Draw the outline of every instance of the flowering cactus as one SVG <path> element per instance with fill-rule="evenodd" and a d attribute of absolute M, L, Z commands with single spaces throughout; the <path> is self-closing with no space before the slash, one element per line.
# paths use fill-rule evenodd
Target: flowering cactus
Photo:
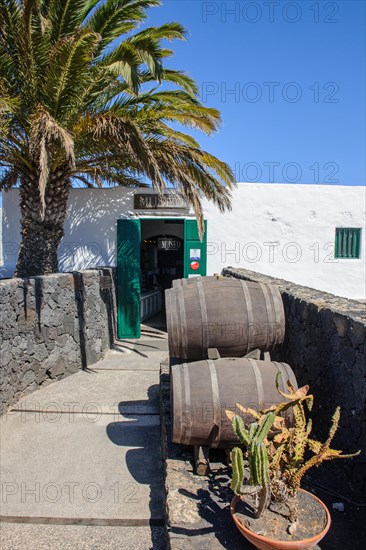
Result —
<path fill-rule="evenodd" d="M 324 461 L 339 458 L 349 458 L 359 455 L 361 451 L 351 454 L 345 454 L 330 447 L 332 441 L 339 425 L 341 408 L 337 407 L 333 416 L 329 434 L 324 444 L 311 438 L 312 420 L 307 418 L 307 413 L 311 411 L 314 399 L 312 395 L 308 395 L 309 387 L 305 386 L 297 390 L 287 381 L 288 394 L 279 390 L 279 374 L 276 380 L 277 391 L 287 400 L 260 412 L 236 404 L 237 408 L 246 416 L 252 416 L 254 421 L 246 426 L 242 418 L 230 411 L 225 411 L 232 422 L 233 430 L 246 450 L 245 455 L 249 463 L 249 485 L 243 485 L 245 476 L 243 451 L 237 447 L 232 450 L 232 463 L 233 473 L 231 487 L 235 494 L 242 495 L 255 492 L 257 499 L 257 518 L 272 501 L 282 502 L 289 508 L 290 532 L 295 532 L 298 519 L 297 501 L 296 497 L 304 474 L 311 468 L 319 465 Z M 293 426 L 288 426 L 281 413 L 290 408 L 293 410 Z M 312 454 L 306 461 L 305 456 L 309 450 Z"/>

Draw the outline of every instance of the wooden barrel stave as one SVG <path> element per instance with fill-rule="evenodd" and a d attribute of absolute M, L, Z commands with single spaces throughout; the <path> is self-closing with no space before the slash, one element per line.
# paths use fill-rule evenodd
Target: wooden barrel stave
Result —
<path fill-rule="evenodd" d="M 189 361 L 199 360 L 207 357 L 207 347 L 217 347 L 222 357 L 240 357 L 256 348 L 266 352 L 272 350 L 283 341 L 285 323 L 284 312 L 281 294 L 276 286 L 262 283 L 255 283 L 236 279 L 222 278 L 210 283 L 202 284 L 201 280 L 194 284 L 184 286 L 180 285 L 166 291 L 167 300 L 166 304 L 168 336 L 170 356 Z"/>
<path fill-rule="evenodd" d="M 176 288 L 178 286 L 185 286 L 197 283 L 198 281 L 202 283 L 203 284 L 210 284 L 216 282 L 217 280 L 221 280 L 225 278 L 229 279 L 234 277 L 228 277 L 220 275 L 205 276 L 201 276 L 199 275 L 194 277 L 178 279 L 173 280 L 172 285 L 173 288 Z"/>
<path fill-rule="evenodd" d="M 241 358 L 227 358 L 214 361 L 208 360 L 173 366 L 171 370 L 171 393 L 173 441 L 177 443 L 192 445 L 204 445 L 212 447 L 230 447 L 239 443 L 232 430 L 230 421 L 226 417 L 225 408 L 236 412 L 236 403 L 259 410 L 280 402 L 284 400 L 277 390 L 275 384 L 276 376 L 279 370 L 282 374 L 280 381 L 280 389 L 287 391 L 286 383 L 289 379 L 293 386 L 297 388 L 297 384 L 295 376 L 289 365 L 282 363 Z M 292 419 L 292 413 L 290 409 L 286 414 L 288 419 Z M 243 419 L 250 422 L 254 419 L 249 416 Z"/>

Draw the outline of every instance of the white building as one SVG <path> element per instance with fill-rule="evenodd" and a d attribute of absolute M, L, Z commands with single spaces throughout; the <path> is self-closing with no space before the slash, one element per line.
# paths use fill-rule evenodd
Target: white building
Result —
<path fill-rule="evenodd" d="M 170 273 L 173 277 L 195 273 L 193 269 L 202 274 L 212 274 L 229 265 L 242 267 L 349 298 L 366 299 L 365 242 L 365 218 L 366 202 L 365 187 L 318 185 L 241 183 L 233 193 L 233 210 L 222 215 L 212 203 L 204 201 L 205 218 L 207 222 L 207 271 L 205 264 L 205 250 L 198 251 L 197 238 L 185 232 L 184 220 L 192 219 L 192 212 L 179 200 L 158 205 L 153 191 L 120 188 L 104 189 L 73 189 L 70 193 L 67 218 L 65 225 L 65 235 L 59 249 L 60 271 L 78 270 L 96 266 L 117 265 L 117 219 L 140 219 L 140 239 L 144 247 L 155 246 L 155 252 L 150 251 L 145 259 L 156 266 L 157 249 L 172 253 L 172 266 L 160 266 L 160 272 Z M 19 190 L 3 191 L 3 247 L 4 265 L 0 270 L 1 277 L 13 276 L 20 239 Z M 152 194 L 151 201 L 146 201 L 145 194 Z"/>

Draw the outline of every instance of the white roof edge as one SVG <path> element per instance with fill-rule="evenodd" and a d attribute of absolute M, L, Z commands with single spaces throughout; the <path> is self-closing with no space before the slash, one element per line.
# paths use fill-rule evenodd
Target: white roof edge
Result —
<path fill-rule="evenodd" d="M 288 182 L 236 182 L 236 185 L 242 185 L 261 186 L 263 185 L 274 186 L 274 185 L 287 187 L 291 186 L 295 187 L 307 187 L 312 186 L 319 187 L 340 188 L 342 187 L 347 189 L 357 187 L 366 187 L 366 183 L 364 184 L 353 184 L 347 185 L 323 183 L 302 183 L 298 182 L 294 183 Z"/>

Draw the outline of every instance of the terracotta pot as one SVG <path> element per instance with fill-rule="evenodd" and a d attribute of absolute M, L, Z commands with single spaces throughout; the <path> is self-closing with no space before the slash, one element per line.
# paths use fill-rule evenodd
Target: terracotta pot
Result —
<path fill-rule="evenodd" d="M 326 514 L 326 525 L 322 532 L 310 538 L 297 541 L 280 541 L 272 539 L 256 534 L 242 524 L 235 516 L 235 509 L 240 497 L 236 496 L 231 500 L 230 510 L 233 520 L 240 531 L 258 550 L 306 550 L 310 549 L 320 541 L 326 534 L 330 528 L 331 520 L 329 511 L 322 501 L 314 495 L 302 489 L 299 490 L 312 496 L 323 508 Z"/>

